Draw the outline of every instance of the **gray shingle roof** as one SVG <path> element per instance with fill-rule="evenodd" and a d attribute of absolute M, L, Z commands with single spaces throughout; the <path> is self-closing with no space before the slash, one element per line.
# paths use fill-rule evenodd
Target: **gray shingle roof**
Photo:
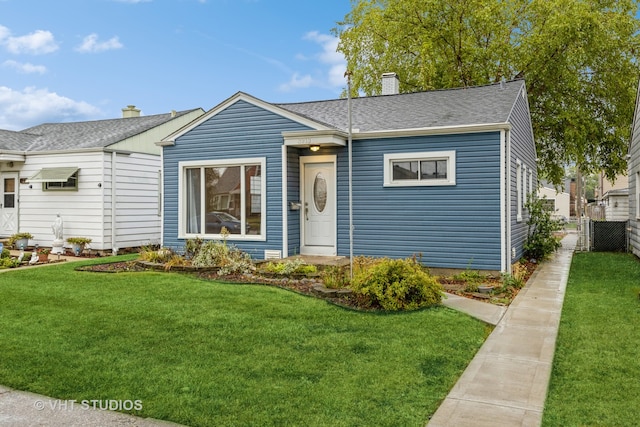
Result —
<path fill-rule="evenodd" d="M 24 147 L 28 146 L 37 136 L 25 132 L 21 132 L 5 130 L 0 129 L 0 150 L 19 151 L 24 151 Z"/>
<path fill-rule="evenodd" d="M 59 123 L 50 123 L 38 125 L 18 132 L 0 130 L 0 149 L 22 151 L 26 152 L 58 150 L 68 150 L 92 148 L 104 148 L 123 140 L 141 133 L 172 120 L 171 112 L 165 114 L 81 122 Z M 176 113 L 175 118 L 185 114 L 195 110 L 189 110 Z"/>
<path fill-rule="evenodd" d="M 401 94 L 352 98 L 352 128 L 363 132 L 465 125 L 499 123 L 506 123 L 517 98 L 525 84 L 521 79 L 492 85 Z M 286 110 L 341 130 L 348 130 L 347 99 L 325 101 L 273 104 Z"/>

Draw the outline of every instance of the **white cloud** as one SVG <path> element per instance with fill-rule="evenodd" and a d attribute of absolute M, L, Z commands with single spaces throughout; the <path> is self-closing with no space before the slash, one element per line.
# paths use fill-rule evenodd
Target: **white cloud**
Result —
<path fill-rule="evenodd" d="M 316 61 L 318 64 L 314 73 L 305 73 L 302 77 L 300 72 L 293 72 L 290 80 L 279 87 L 281 91 L 289 91 L 299 88 L 305 88 L 314 86 L 332 89 L 340 89 L 346 85 L 346 81 L 344 77 L 344 73 L 346 69 L 346 61 L 342 54 L 336 51 L 340 39 L 330 35 L 313 31 L 305 34 L 303 39 L 315 43 L 321 47 L 321 51 L 311 55 L 297 54 L 296 59 L 306 62 Z"/>
<path fill-rule="evenodd" d="M 21 130 L 41 123 L 79 121 L 94 119 L 102 114 L 99 109 L 83 101 L 76 101 L 49 91 L 45 89 L 37 89 L 33 87 L 26 88 L 22 91 L 17 91 L 4 86 L 0 86 L 0 129 L 15 130 Z"/>
<path fill-rule="evenodd" d="M 27 74 L 31 74 L 36 73 L 43 74 L 47 71 L 45 66 L 39 65 L 34 65 L 30 63 L 20 63 L 16 61 L 12 60 L 7 60 L 2 63 L 3 67 L 11 68 L 16 70 L 21 73 Z"/>
<path fill-rule="evenodd" d="M 37 30 L 27 35 L 17 37 L 11 36 L 10 30 L 6 27 L 0 26 L 0 42 L 10 53 L 17 54 L 21 54 L 25 53 L 38 55 L 39 54 L 45 54 L 53 52 L 57 50 L 58 46 L 51 31 Z"/>
<path fill-rule="evenodd" d="M 123 46 L 119 41 L 118 37 L 113 37 L 107 41 L 101 42 L 98 41 L 98 35 L 94 33 L 89 35 L 84 38 L 82 44 L 76 48 L 76 52 L 77 51 L 84 53 L 95 53 L 122 48 Z"/>

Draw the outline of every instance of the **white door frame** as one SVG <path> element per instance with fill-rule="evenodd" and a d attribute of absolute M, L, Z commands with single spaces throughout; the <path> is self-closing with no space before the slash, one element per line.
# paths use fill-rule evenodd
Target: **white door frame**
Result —
<path fill-rule="evenodd" d="M 19 172 L 1 172 L 0 175 L 0 235 L 5 235 L 9 236 L 18 232 L 19 228 Z M 4 219 L 6 213 L 4 203 L 4 180 L 7 178 L 14 178 L 14 209 L 13 207 L 15 218 L 15 226 L 10 228 L 6 226 Z"/>
<path fill-rule="evenodd" d="M 308 255 L 335 256 L 337 253 L 337 155 L 321 155 L 319 156 L 300 156 L 300 199 L 302 203 L 300 211 L 300 242 L 301 254 Z M 305 190 L 305 181 L 307 178 L 305 175 L 305 165 L 316 163 L 332 163 L 333 171 L 332 181 L 333 187 L 330 191 L 330 197 L 332 197 L 332 204 L 334 208 L 334 223 L 333 244 L 329 246 L 309 246 L 305 245 L 305 207 L 304 205 L 306 197 Z"/>

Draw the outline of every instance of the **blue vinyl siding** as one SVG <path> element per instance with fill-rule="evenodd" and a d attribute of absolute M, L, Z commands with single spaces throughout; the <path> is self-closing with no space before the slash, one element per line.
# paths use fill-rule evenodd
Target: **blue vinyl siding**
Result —
<path fill-rule="evenodd" d="M 266 189 L 265 193 L 267 209 L 266 218 L 266 241 L 234 241 L 231 237 L 229 241 L 255 258 L 259 259 L 263 258 L 265 249 L 282 250 L 282 159 L 283 131 L 307 130 L 307 127 L 241 100 L 208 119 L 176 140 L 175 145 L 164 147 L 163 158 L 165 194 L 164 209 L 165 207 L 163 241 L 164 246 L 181 251 L 184 247 L 184 239 L 178 239 L 178 165 L 180 161 L 238 159 L 243 158 L 266 157 Z"/>
<path fill-rule="evenodd" d="M 500 270 L 500 132 L 457 135 L 410 137 L 392 139 L 356 140 L 353 146 L 353 187 L 354 255 L 385 256 L 400 258 L 421 254 L 423 263 L 431 267 Z M 383 187 L 383 154 L 406 152 L 456 150 L 456 186 L 414 187 Z M 348 161 L 346 150 L 341 151 L 338 162 L 338 253 L 346 256 L 349 252 L 348 225 Z"/>

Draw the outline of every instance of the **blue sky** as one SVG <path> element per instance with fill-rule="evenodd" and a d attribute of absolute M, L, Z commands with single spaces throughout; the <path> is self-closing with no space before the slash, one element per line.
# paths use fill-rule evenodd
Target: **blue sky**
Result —
<path fill-rule="evenodd" d="M 337 98 L 346 84 L 344 79 L 345 61 L 335 50 L 338 42 L 329 32 L 350 10 L 350 0 L 6 0 L 0 0 L 0 129 L 19 130 L 42 123 L 92 120 L 121 117 L 121 108 L 134 104 L 146 115 L 203 107 L 207 111 L 239 90 L 270 102 L 291 102 Z"/>

